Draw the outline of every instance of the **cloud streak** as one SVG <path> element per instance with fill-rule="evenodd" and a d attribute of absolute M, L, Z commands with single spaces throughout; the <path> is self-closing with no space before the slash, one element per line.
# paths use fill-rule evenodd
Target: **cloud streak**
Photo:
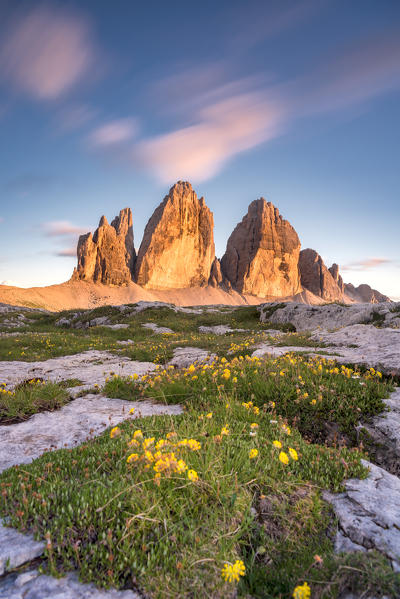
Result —
<path fill-rule="evenodd" d="M 28 13 L 15 18 L 5 35 L 0 47 L 0 75 L 10 82 L 19 90 L 37 99 L 44 100 L 54 100 L 67 92 L 87 74 L 94 61 L 94 51 L 88 25 L 85 20 L 72 13 L 42 5 L 34 8 Z"/>
<path fill-rule="evenodd" d="M 138 123 L 136 119 L 130 118 L 120 119 L 112 121 L 95 129 L 90 135 L 88 139 L 89 145 L 94 148 L 103 149 L 111 146 L 115 146 L 126 142 L 132 139 L 137 134 L 138 128 Z"/>
<path fill-rule="evenodd" d="M 194 116 L 194 124 L 143 141 L 136 146 L 133 153 L 134 161 L 141 163 L 158 177 L 164 183 L 183 178 L 192 180 L 196 182 L 204 180 L 216 174 L 230 158 L 254 147 L 278 135 L 281 127 L 283 110 L 258 92 L 237 94 L 207 105 Z"/>
<path fill-rule="evenodd" d="M 363 260 L 359 261 L 350 263 L 341 267 L 341 271 L 365 271 L 375 269 L 383 265 L 388 264 L 393 264 L 393 261 L 385 258 L 380 258 L 374 257 Z"/>
<path fill-rule="evenodd" d="M 77 256 L 77 252 L 76 248 L 72 247 L 70 248 L 66 248 L 59 251 L 55 253 L 56 256 L 61 257 L 75 257 Z"/>
<path fill-rule="evenodd" d="M 78 235 L 86 233 L 88 229 L 86 228 L 75 225 L 68 221 L 52 221 L 41 224 L 41 228 L 45 236 L 50 237 L 64 237 L 68 235 Z"/>

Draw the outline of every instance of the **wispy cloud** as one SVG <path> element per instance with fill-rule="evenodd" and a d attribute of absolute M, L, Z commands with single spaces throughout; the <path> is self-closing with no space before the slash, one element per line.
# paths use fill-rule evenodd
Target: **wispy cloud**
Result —
<path fill-rule="evenodd" d="M 375 257 L 371 258 L 368 258 L 364 260 L 349 263 L 340 267 L 342 271 L 363 271 L 375 269 L 383 265 L 388 264 L 393 264 L 393 261 L 385 258 L 380 258 Z"/>
<path fill-rule="evenodd" d="M 94 130 L 89 136 L 88 141 L 90 146 L 96 148 L 106 148 L 110 146 L 114 146 L 129 141 L 135 137 L 139 128 L 137 120 L 132 118 L 125 118 L 112 121 L 101 126 Z"/>
<path fill-rule="evenodd" d="M 293 82 L 293 87 L 288 87 L 292 97 L 291 102 L 296 115 L 312 115 L 317 113 L 342 109 L 353 105 L 362 103 L 378 95 L 400 87 L 400 28 L 353 42 L 352 45 L 342 49 L 335 55 L 322 61 L 320 65 Z"/>
<path fill-rule="evenodd" d="M 52 237 L 64 237 L 70 235 L 78 235 L 86 233 L 88 230 L 87 228 L 75 225 L 68 221 L 49 221 L 51 222 L 46 222 L 41 225 L 41 228 L 45 236 Z"/>
<path fill-rule="evenodd" d="M 94 50 L 88 23 L 78 15 L 64 10 L 58 10 L 46 5 L 36 6 L 30 12 L 21 14 L 12 21 L 0 46 L 0 75 L 8 80 L 18 89 L 38 99 L 50 100 L 58 98 L 79 82 L 87 73 L 94 61 Z"/>
<path fill-rule="evenodd" d="M 76 248 L 72 247 L 70 248 L 66 248 L 55 252 L 55 255 L 59 257 L 75 257 L 77 256 L 77 252 Z"/>
<path fill-rule="evenodd" d="M 181 178 L 200 181 L 215 175 L 227 161 L 238 153 L 248 150 L 274 137 L 279 133 L 282 122 L 283 109 L 258 92 L 237 94 L 206 105 L 193 118 L 194 124 L 143 141 L 136 146 L 133 153 L 134 160 L 143 164 L 163 182 L 169 182 Z"/>
<path fill-rule="evenodd" d="M 8 180 L 4 185 L 4 191 L 9 192 L 16 193 L 20 195 L 26 196 L 32 193 L 42 192 L 51 188 L 57 183 L 57 177 L 51 175 L 36 173 L 23 173 Z"/>
<path fill-rule="evenodd" d="M 62 130 L 67 131 L 77 129 L 85 125 L 94 119 L 97 115 L 97 110 L 87 105 L 82 104 L 80 105 L 73 106 L 63 109 L 58 115 L 58 125 Z"/>

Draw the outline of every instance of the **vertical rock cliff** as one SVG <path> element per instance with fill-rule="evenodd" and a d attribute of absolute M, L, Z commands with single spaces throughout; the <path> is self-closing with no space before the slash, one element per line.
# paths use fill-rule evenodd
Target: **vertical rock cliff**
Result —
<path fill-rule="evenodd" d="M 99 225 L 94 234 L 88 233 L 79 237 L 77 251 L 78 263 L 72 276 L 72 280 L 82 280 L 98 282 L 109 285 L 125 285 L 132 282 L 134 264 L 136 256 L 134 248 L 134 243 L 132 221 L 132 214 L 130 208 L 124 208 L 109 226 L 105 216 L 101 217 Z"/>
<path fill-rule="evenodd" d="M 242 293 L 263 297 L 272 296 L 277 297 L 294 295 L 301 290 L 298 264 L 300 249 L 300 242 L 296 232 L 289 222 L 283 219 L 278 210 L 274 205 L 262 198 L 251 203 L 247 213 L 228 239 L 226 251 L 221 261 L 222 272 L 230 282 L 235 289 Z"/>
<path fill-rule="evenodd" d="M 335 264 L 328 270 L 321 257 L 315 250 L 308 248 L 300 252 L 299 266 L 302 286 L 323 299 L 329 302 L 343 300 L 343 289 L 344 287 L 342 279 L 339 274 L 338 266 Z"/>
<path fill-rule="evenodd" d="M 198 199 L 190 183 L 179 181 L 170 189 L 169 193 L 155 211 L 147 224 L 136 262 L 135 279 L 138 284 L 144 287 L 158 290 L 183 288 L 207 285 L 215 257 L 215 250 L 213 232 L 213 216 L 203 198 Z"/>

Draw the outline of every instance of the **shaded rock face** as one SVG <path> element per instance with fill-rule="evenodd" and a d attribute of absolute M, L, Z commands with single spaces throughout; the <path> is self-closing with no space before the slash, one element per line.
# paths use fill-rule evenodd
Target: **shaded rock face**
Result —
<path fill-rule="evenodd" d="M 125 285 L 132 281 L 132 275 L 136 255 L 134 248 L 132 221 L 132 214 L 130 208 L 124 208 L 109 226 L 105 216 L 101 217 L 98 227 L 93 235 L 90 233 L 80 236 L 77 249 L 78 264 L 73 273 L 72 279 L 98 282 L 109 285 Z"/>
<path fill-rule="evenodd" d="M 267 202 L 262 198 L 252 202 L 249 206 L 248 212 L 234 230 L 228 240 L 226 251 L 221 261 L 222 272 L 231 283 L 239 292 L 254 295 L 259 297 L 276 296 L 288 296 L 296 294 L 301 290 L 298 266 L 300 247 L 300 242 L 296 232 L 289 222 L 284 220 L 272 203 Z"/>
<path fill-rule="evenodd" d="M 205 203 L 204 198 L 198 199 L 190 183 L 180 181 L 172 187 L 167 195 L 151 217 L 145 229 L 143 240 L 140 247 L 136 264 L 135 277 L 136 282 L 141 286 L 157 290 L 186 288 L 207 285 L 215 257 L 215 250 L 213 234 L 213 215 Z"/>
<path fill-rule="evenodd" d="M 372 288 L 366 284 L 362 284 L 357 287 L 351 284 L 345 284 L 344 286 L 346 295 L 347 295 L 352 299 L 357 302 L 366 303 L 372 303 L 389 302 L 391 301 L 389 297 Z"/>
<path fill-rule="evenodd" d="M 334 280 L 338 286 L 341 293 L 344 293 L 344 283 L 342 278 L 340 274 L 339 273 L 339 266 L 335 263 L 328 269 Z"/>
<path fill-rule="evenodd" d="M 330 270 L 326 267 L 320 255 L 314 250 L 308 248 L 300 252 L 299 265 L 302 286 L 318 296 L 329 302 L 335 301 L 339 301 L 343 299 L 343 282 L 339 274 L 338 267 L 335 263 Z"/>

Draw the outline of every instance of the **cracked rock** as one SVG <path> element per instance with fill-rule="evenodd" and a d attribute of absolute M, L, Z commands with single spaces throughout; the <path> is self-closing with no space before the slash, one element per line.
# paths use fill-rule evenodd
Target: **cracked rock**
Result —
<path fill-rule="evenodd" d="M 347 551 L 348 541 L 344 541 L 345 536 L 351 543 L 350 547 L 353 551 L 359 546 L 365 549 L 375 549 L 390 559 L 395 568 L 400 568 L 400 479 L 377 466 L 363 460 L 363 465 L 369 468 L 370 472 L 367 478 L 362 480 L 354 479 L 346 481 L 345 486 L 346 490 L 339 494 L 333 494 L 327 491 L 323 493 L 323 498 L 332 505 L 338 519 L 340 531 L 335 544 L 337 551 Z"/>

